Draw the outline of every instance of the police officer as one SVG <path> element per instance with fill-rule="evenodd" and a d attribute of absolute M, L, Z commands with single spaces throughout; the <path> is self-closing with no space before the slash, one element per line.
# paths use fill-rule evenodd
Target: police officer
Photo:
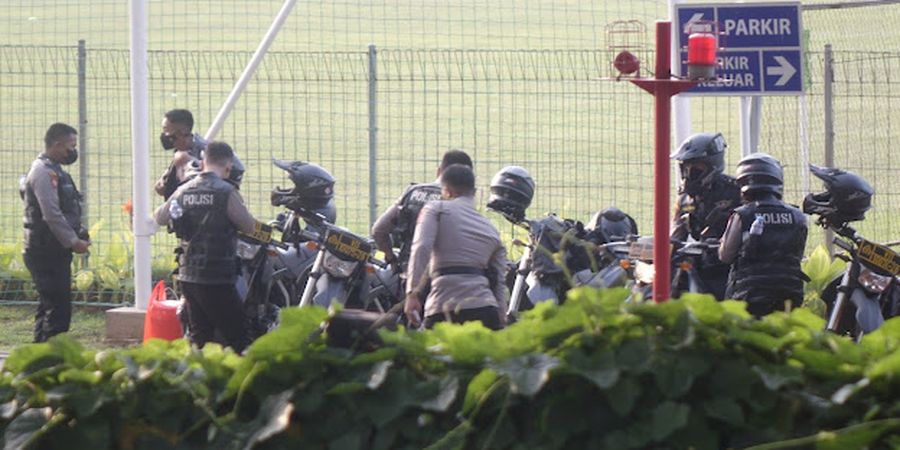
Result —
<path fill-rule="evenodd" d="M 170 165 L 155 184 L 155 191 L 165 199 L 169 198 L 181 183 L 199 172 L 199 163 L 202 158 L 202 153 L 207 144 L 206 140 L 198 134 L 193 133 L 194 119 L 192 113 L 186 109 L 174 109 L 165 113 L 162 123 L 162 132 L 160 136 L 161 145 L 166 150 L 174 150 Z M 244 173 L 244 166 L 236 155 L 228 180 L 238 188 Z"/>
<path fill-rule="evenodd" d="M 77 161 L 77 131 L 67 124 L 55 123 L 49 127 L 45 135 L 45 149 L 33 163 L 23 183 L 22 193 L 25 204 L 24 219 L 25 236 L 24 247 L 24 262 L 30 272 L 39 297 L 34 329 L 34 342 L 43 342 L 52 336 L 69 330 L 71 319 L 71 270 L 72 252 L 86 253 L 91 243 L 81 222 L 81 197 L 70 175 L 62 169 L 61 165 L 68 165 Z"/>
<path fill-rule="evenodd" d="M 698 241 L 721 238 L 732 210 L 740 206 L 740 190 L 734 178 L 724 174 L 724 155 L 727 145 L 721 133 L 700 133 L 691 136 L 682 143 L 678 151 L 670 156 L 679 163 L 681 180 L 674 218 L 671 238 L 683 241 L 689 236 Z M 729 268 L 727 264 L 721 263 L 714 251 L 704 255 L 697 268 L 698 274 L 709 293 L 721 301 L 724 297 Z"/>
<path fill-rule="evenodd" d="M 413 184 L 409 186 L 400 198 L 379 217 L 373 225 L 371 232 L 377 248 L 384 253 L 386 262 L 391 263 L 401 273 L 405 272 L 409 256 L 418 215 L 427 202 L 441 199 L 441 190 L 440 177 L 443 170 L 453 164 L 459 164 L 472 168 L 472 161 L 468 154 L 460 150 L 454 149 L 446 152 L 443 156 L 440 164 L 437 169 L 437 179 L 430 183 Z M 395 246 L 399 251 L 394 251 Z"/>
<path fill-rule="evenodd" d="M 803 297 L 803 282 L 808 280 L 800 268 L 807 237 L 807 219 L 800 209 L 782 202 L 783 184 L 783 171 L 779 162 L 769 154 L 755 153 L 742 158 L 736 173 L 744 205 L 734 211 L 728 222 L 719 251 L 720 260 L 731 264 L 727 293 L 727 297 L 746 301 L 749 312 L 757 318 L 784 308 L 787 301 L 801 302 Z"/>
<path fill-rule="evenodd" d="M 237 231 L 253 235 L 263 227 L 250 215 L 234 185 L 226 181 L 232 167 L 234 154 L 230 146 L 223 142 L 211 142 L 204 151 L 201 173 L 179 187 L 168 200 L 155 211 L 156 222 L 161 225 L 171 222 L 172 228 L 181 241 L 183 250 L 177 276 L 185 298 L 190 327 L 190 340 L 201 347 L 212 340 L 217 329 L 224 337 L 225 343 L 240 353 L 249 343 L 241 302 L 235 285 L 238 269 L 236 253 Z"/>
<path fill-rule="evenodd" d="M 441 173 L 442 200 L 427 203 L 419 215 L 409 259 L 407 294 L 404 311 L 412 326 L 419 325 L 421 307 L 424 300 L 424 324 L 427 329 L 442 321 L 462 322 L 478 320 L 491 330 L 504 327 L 506 305 L 508 294 L 503 280 L 507 265 L 506 251 L 494 226 L 476 211 L 474 204 L 475 176 L 471 168 L 461 164 L 447 166 Z M 418 290 L 426 270 L 430 270 L 431 288 L 426 298 Z"/>

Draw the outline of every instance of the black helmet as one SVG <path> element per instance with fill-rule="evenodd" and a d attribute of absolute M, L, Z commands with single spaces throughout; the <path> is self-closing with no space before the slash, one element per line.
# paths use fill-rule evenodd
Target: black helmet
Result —
<path fill-rule="evenodd" d="M 765 153 L 758 152 L 743 157 L 738 164 L 735 176 L 738 184 L 741 188 L 741 194 L 753 192 L 769 192 L 781 199 L 783 191 L 783 170 L 779 161 L 770 155 Z"/>
<path fill-rule="evenodd" d="M 241 160 L 236 156 L 233 159 L 233 163 L 228 175 L 227 181 L 234 185 L 235 187 L 239 188 L 243 178 L 245 172 L 245 168 Z"/>
<path fill-rule="evenodd" d="M 271 200 L 273 206 L 284 206 L 295 211 L 301 210 L 311 211 L 326 207 L 334 195 L 333 188 L 335 181 L 334 177 L 327 171 L 318 165 L 301 161 L 289 162 L 278 160 L 273 160 L 274 165 L 288 172 L 290 178 L 294 185 L 293 189 L 284 189 L 277 187 L 272 191 Z"/>
<path fill-rule="evenodd" d="M 871 199 L 875 190 L 863 179 L 854 173 L 835 168 L 820 167 L 810 164 L 810 169 L 813 174 L 824 181 L 825 191 L 820 193 L 807 195 L 803 203 L 803 211 L 808 214 L 814 214 L 819 215 L 828 222 L 837 225 L 852 221 L 862 220 L 866 211 L 871 208 Z"/>
<path fill-rule="evenodd" d="M 323 234 L 326 230 L 321 221 L 324 217 L 324 221 L 332 224 L 336 223 L 337 211 L 333 198 L 324 207 L 311 211 L 314 214 L 308 214 L 303 216 L 306 223 L 305 229 L 319 234 Z"/>
<path fill-rule="evenodd" d="M 531 203 L 534 193 L 535 183 L 526 169 L 518 166 L 506 166 L 492 177 L 490 189 L 491 193 L 487 207 L 504 215 L 510 220 L 517 222 L 523 220 L 525 216 L 525 211 Z"/>
<path fill-rule="evenodd" d="M 672 159 L 679 161 L 683 192 L 690 195 L 695 195 L 701 193 L 703 189 L 711 185 L 715 178 L 723 172 L 725 164 L 724 153 L 727 145 L 721 133 L 698 133 L 687 138 L 681 145 L 678 151 L 670 155 Z"/>
<path fill-rule="evenodd" d="M 638 235 L 638 229 L 636 223 L 633 218 L 619 209 L 614 207 L 609 207 L 595 214 L 588 223 L 587 228 L 590 232 L 600 240 L 596 243 L 602 244 L 615 241 L 620 241 L 631 235 Z"/>

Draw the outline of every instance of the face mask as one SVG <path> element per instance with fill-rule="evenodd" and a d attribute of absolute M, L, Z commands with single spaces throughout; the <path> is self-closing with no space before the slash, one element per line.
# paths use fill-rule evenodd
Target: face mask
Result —
<path fill-rule="evenodd" d="M 60 163 L 64 165 L 69 165 L 77 161 L 78 157 L 78 153 L 76 148 L 68 149 L 65 157 Z"/>
<path fill-rule="evenodd" d="M 175 148 L 175 143 L 176 137 L 171 135 L 167 135 L 166 133 L 161 133 L 160 137 L 160 141 L 162 146 L 165 150 L 171 150 Z"/>

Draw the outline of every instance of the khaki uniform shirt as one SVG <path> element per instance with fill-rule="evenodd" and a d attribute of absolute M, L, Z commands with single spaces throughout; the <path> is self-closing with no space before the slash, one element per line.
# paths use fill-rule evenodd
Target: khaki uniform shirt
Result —
<path fill-rule="evenodd" d="M 718 251 L 719 259 L 724 263 L 732 263 L 737 257 L 743 243 L 744 237 L 742 231 L 742 221 L 739 214 L 732 214 L 729 220 L 722 238 Z"/>
<path fill-rule="evenodd" d="M 435 270 L 452 267 L 471 267 L 492 271 L 498 280 L 492 290 L 486 277 L 473 274 L 456 274 L 432 277 L 431 290 L 425 302 L 425 317 L 446 311 L 479 308 L 493 306 L 505 311 L 508 294 L 504 281 L 507 268 L 507 255 L 496 228 L 474 208 L 474 199 L 470 196 L 462 196 L 451 200 L 433 201 L 427 204 L 420 213 L 413 241 L 408 271 L 407 293 L 411 292 L 425 276 L 429 266 Z"/>

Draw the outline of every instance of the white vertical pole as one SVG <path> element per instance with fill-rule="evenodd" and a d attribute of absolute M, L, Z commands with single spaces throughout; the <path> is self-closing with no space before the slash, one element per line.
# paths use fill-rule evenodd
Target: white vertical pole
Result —
<path fill-rule="evenodd" d="M 835 136 L 834 132 L 833 109 L 834 65 L 833 51 L 831 44 L 826 44 L 824 50 L 824 69 L 823 84 L 824 128 L 825 132 L 824 141 L 824 163 L 826 167 L 834 167 L 834 142 Z M 825 244 L 830 255 L 834 255 L 833 233 L 830 229 L 826 228 L 825 235 Z M 809 192 L 809 184 L 807 180 L 805 187 L 804 194 Z M 804 172 L 808 179 L 809 173 L 804 166 Z"/>
<path fill-rule="evenodd" d="M 741 141 L 741 152 L 742 156 L 746 156 L 752 153 L 751 130 L 750 121 L 751 97 L 747 96 L 741 96 L 739 104 L 740 135 Z"/>
<path fill-rule="evenodd" d="M 82 225 L 89 228 L 89 208 L 90 194 L 88 180 L 88 162 L 89 156 L 87 140 L 88 128 L 87 112 L 86 69 L 87 60 L 85 40 L 78 40 L 78 148 L 81 156 L 78 158 L 79 166 L 79 185 L 82 196 Z M 81 263 L 82 267 L 87 267 L 89 255 L 88 253 L 81 254 Z"/>
<path fill-rule="evenodd" d="M 147 2 L 143 0 L 130 0 L 130 42 L 131 112 L 133 192 L 134 268 L 135 306 L 141 310 L 146 310 L 150 294 L 151 274 L 151 263 L 150 240 L 154 227 L 150 216 L 149 131 L 148 79 L 149 75 L 147 49 L 148 33 Z"/>
<path fill-rule="evenodd" d="M 677 95 L 672 98 L 672 117 L 674 121 L 674 133 L 672 142 L 676 147 L 689 137 L 692 131 L 691 126 L 691 105 L 690 98 L 683 95 Z M 669 0 L 669 19 L 674 25 L 672 28 L 673 35 L 671 40 L 672 44 L 671 57 L 671 68 L 681 67 L 681 50 L 678 46 L 677 34 L 682 32 L 677 25 L 679 24 L 675 8 L 677 4 L 685 2 L 682 0 Z M 677 174 L 672 178 L 676 184 L 681 176 Z M 673 170 L 677 170 L 677 165 L 673 165 Z"/>
<path fill-rule="evenodd" d="M 801 195 L 805 195 L 810 192 L 809 150 L 810 142 L 808 126 L 809 121 L 808 104 L 808 98 L 804 92 L 799 98 L 799 115 L 798 119 L 800 136 L 801 164 L 798 168 L 799 174 L 801 181 Z"/>
<path fill-rule="evenodd" d="M 204 138 L 208 141 L 214 140 L 222 126 L 232 110 L 235 104 L 245 89 L 260 63 L 283 26 L 297 0 L 286 0 L 281 9 L 257 48 L 248 64 L 233 88 L 226 101 L 223 105 L 212 123 L 208 129 Z"/>
<path fill-rule="evenodd" d="M 761 129 L 761 121 L 763 102 L 763 96 L 754 96 L 750 97 L 749 114 L 750 147 L 751 154 L 759 151 L 759 141 Z"/>
<path fill-rule="evenodd" d="M 761 127 L 762 97 L 746 96 L 741 96 L 739 108 L 740 116 L 741 144 L 742 157 L 754 153 L 758 151 L 759 138 Z"/>
<path fill-rule="evenodd" d="M 369 227 L 372 227 L 377 217 L 377 135 L 378 131 L 377 112 L 377 50 L 375 44 L 368 45 L 368 112 L 369 166 Z"/>

